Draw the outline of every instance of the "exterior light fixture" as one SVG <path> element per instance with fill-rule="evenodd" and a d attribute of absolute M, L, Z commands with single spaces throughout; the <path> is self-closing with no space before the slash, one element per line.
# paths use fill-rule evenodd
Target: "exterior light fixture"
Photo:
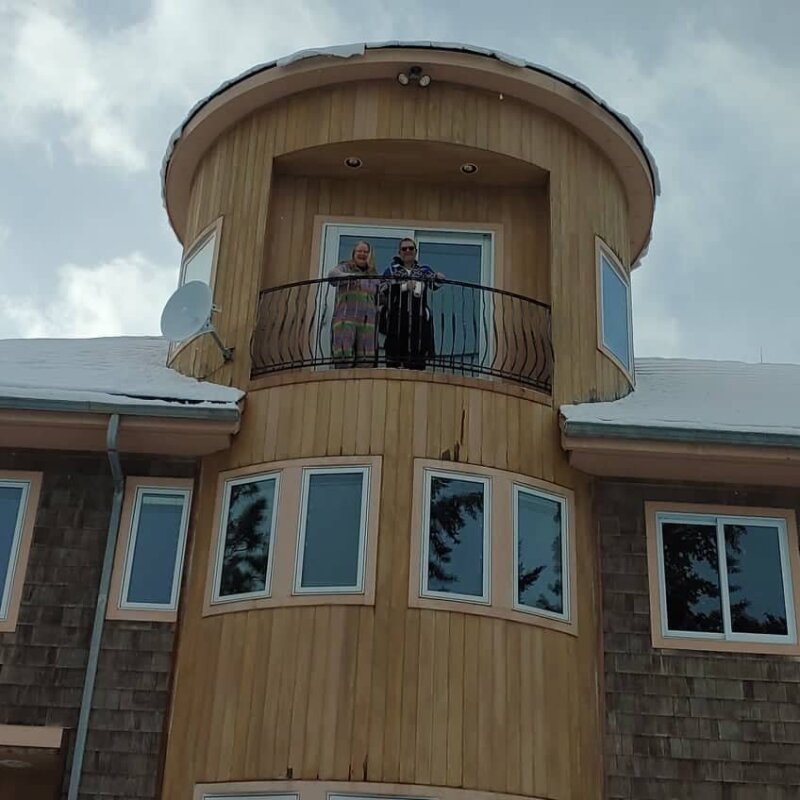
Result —
<path fill-rule="evenodd" d="M 357 157 L 352 156 L 345 158 L 344 163 L 346 167 L 353 169 L 357 169 L 361 167 L 363 163 L 361 159 Z"/>
<path fill-rule="evenodd" d="M 478 172 L 478 166 L 474 163 L 470 162 L 466 162 L 460 166 L 460 170 L 463 174 L 468 175 L 472 175 Z"/>
<path fill-rule="evenodd" d="M 400 72 L 397 76 L 397 80 L 401 85 L 406 86 L 411 83 L 415 83 L 422 88 L 429 86 L 431 82 L 431 76 L 423 72 L 422 67 L 418 66 L 411 66 L 407 72 Z"/>

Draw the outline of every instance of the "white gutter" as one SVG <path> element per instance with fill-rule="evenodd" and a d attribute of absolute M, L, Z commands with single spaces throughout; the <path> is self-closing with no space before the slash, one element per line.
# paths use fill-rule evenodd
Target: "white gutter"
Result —
<path fill-rule="evenodd" d="M 612 424 L 593 422 L 563 420 L 561 426 L 564 437 L 600 439 L 623 439 L 627 440 L 677 442 L 703 444 L 739 445 L 765 447 L 793 447 L 800 448 L 800 435 L 765 431 L 743 431 L 702 428 L 690 428 L 674 426 L 653 426 L 629 424 Z"/>
<path fill-rule="evenodd" d="M 220 403 L 213 405 L 206 401 L 198 402 L 186 401 L 169 404 L 146 404 L 149 398 L 140 398 L 144 404 L 120 403 L 80 400 L 32 398 L 0 397 L 0 410 L 12 410 L 91 413 L 130 416 L 160 417 L 182 419 L 226 421 L 237 421 L 241 418 L 239 408 L 233 404 Z"/>

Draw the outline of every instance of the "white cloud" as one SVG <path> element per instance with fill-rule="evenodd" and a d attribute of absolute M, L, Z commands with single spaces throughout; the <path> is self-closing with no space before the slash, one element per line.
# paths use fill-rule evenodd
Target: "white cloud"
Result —
<path fill-rule="evenodd" d="M 152 0 L 146 16 L 123 27 L 93 29 L 70 2 L 0 5 L 0 25 L 5 32 L 0 43 L 0 105 L 5 109 L 0 121 L 0 137 L 20 141 L 34 141 L 46 147 L 55 139 L 64 143 L 77 161 L 110 165 L 132 173 L 152 168 L 166 142 L 166 130 L 153 131 L 153 117 L 171 105 L 176 109 L 172 126 L 195 101 L 232 76 L 257 63 L 312 42 L 334 42 L 342 32 L 327 2 L 318 0 L 288 4 L 274 0 L 238 0 L 226 3 L 198 3 L 185 0 Z"/>
<path fill-rule="evenodd" d="M 0 294 L 0 315 L 3 319 L 2 335 L 6 337 L 83 337 L 158 334 L 161 309 L 175 287 L 177 275 L 174 268 L 164 268 L 152 263 L 140 254 L 134 254 L 92 267 L 85 267 L 69 264 L 58 268 L 55 290 L 49 300 L 31 297 L 19 297 Z"/>
<path fill-rule="evenodd" d="M 586 82 L 614 107 L 629 115 L 643 131 L 660 169 L 664 193 L 657 204 L 653 242 L 639 273 L 634 274 L 636 353 L 701 357 L 757 359 L 762 343 L 771 342 L 770 356 L 779 360 L 800 360 L 798 336 L 786 336 L 782 320 L 794 317 L 793 303 L 799 287 L 794 262 L 796 230 L 780 223 L 793 196 L 800 196 L 800 149 L 796 144 L 796 131 L 800 129 L 800 68 L 771 60 L 769 53 L 726 39 L 715 31 L 683 28 L 673 30 L 664 40 L 664 48 L 650 54 L 622 48 L 601 50 L 584 41 L 561 39 L 555 44 L 560 68 Z"/>

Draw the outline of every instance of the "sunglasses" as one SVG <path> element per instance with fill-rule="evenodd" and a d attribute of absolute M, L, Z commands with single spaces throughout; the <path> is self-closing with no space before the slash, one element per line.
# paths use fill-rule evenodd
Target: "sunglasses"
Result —
<path fill-rule="evenodd" d="M 400 252 L 412 252 L 416 250 L 416 246 L 403 246 L 399 248 Z"/>

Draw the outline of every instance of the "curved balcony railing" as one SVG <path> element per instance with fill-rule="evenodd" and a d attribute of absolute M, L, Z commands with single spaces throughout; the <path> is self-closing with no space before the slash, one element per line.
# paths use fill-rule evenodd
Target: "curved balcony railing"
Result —
<path fill-rule="evenodd" d="M 253 377 L 298 368 L 374 367 L 405 368 L 476 377 L 485 376 L 510 380 L 550 393 L 553 361 L 549 306 L 531 298 L 483 286 L 451 280 L 415 282 L 393 277 L 357 278 L 346 277 L 308 280 L 263 290 L 259 297 L 256 323 L 251 342 L 252 372 Z"/>

